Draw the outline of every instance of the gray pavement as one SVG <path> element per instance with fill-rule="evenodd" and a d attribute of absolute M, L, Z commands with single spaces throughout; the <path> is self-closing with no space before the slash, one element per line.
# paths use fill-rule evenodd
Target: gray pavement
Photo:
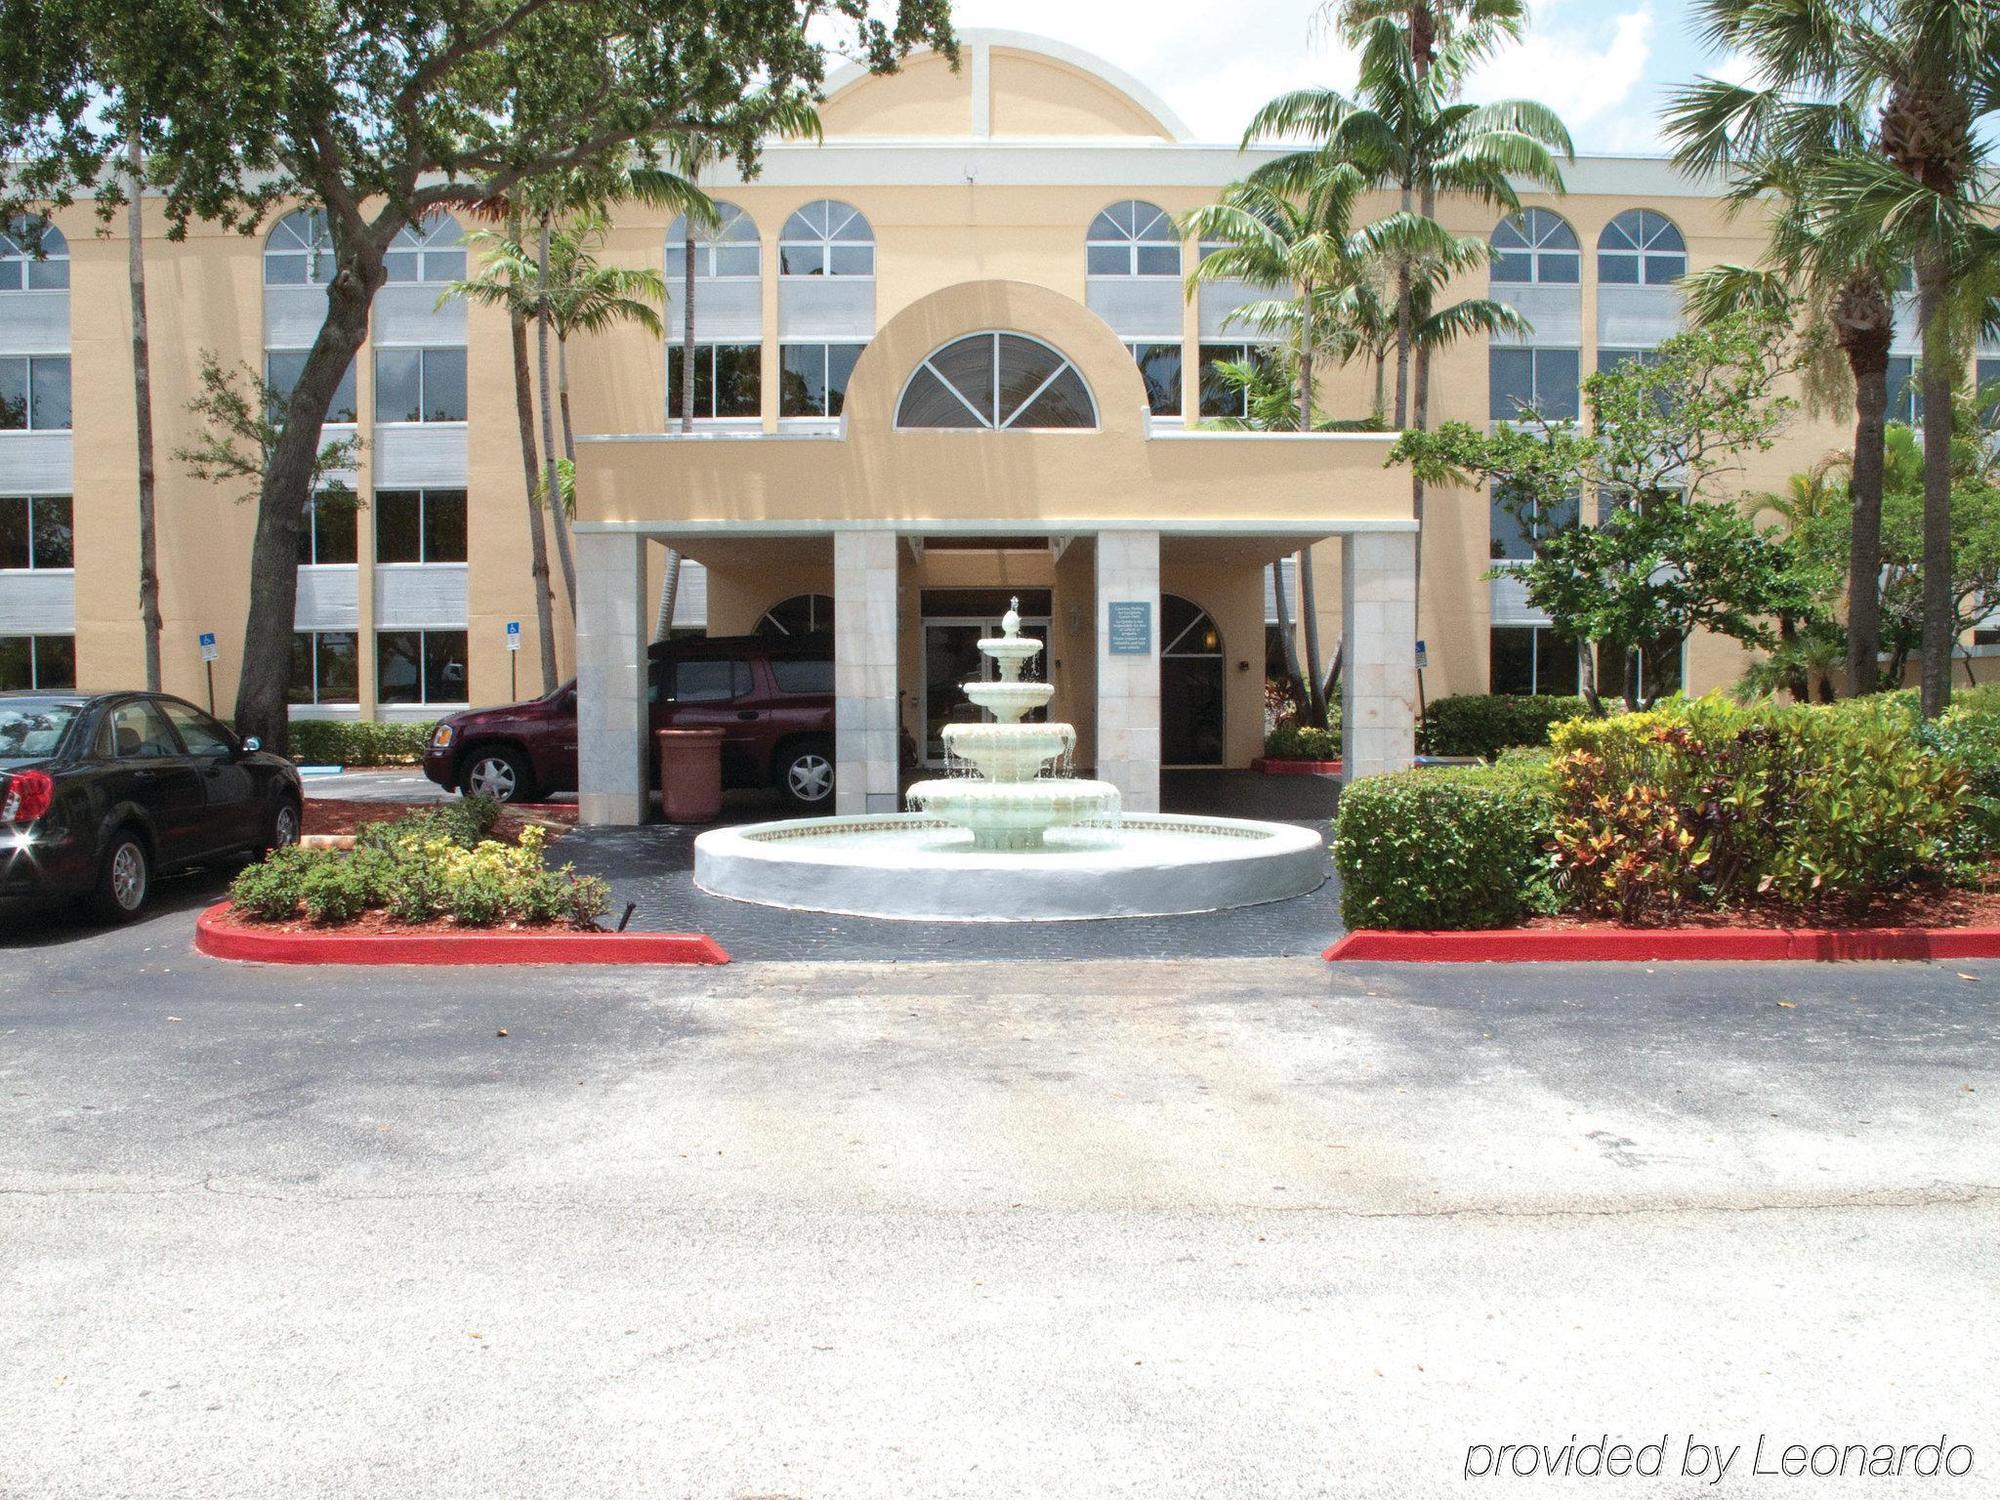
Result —
<path fill-rule="evenodd" d="M 1669 1436 L 1669 1478 L 1489 1484 L 1507 1494 L 1995 1494 L 2000 1466 L 2000 1211 L 2000 965 L 1337 968 L 1312 961 L 746 965 L 719 970 L 299 971 L 215 964 L 186 948 L 198 879 L 162 915 L 121 934 L 44 927 L 0 968 L 0 1491 L 19 1496 L 1435 1496 L 1482 1490 L 1463 1478 L 1468 1445 Z M 1755 1442 L 1925 1443 L 1944 1433 L 1974 1450 L 1967 1480 L 1746 1478 Z M 1723 1487 L 1675 1477 L 1688 1438 L 1744 1447 Z"/>

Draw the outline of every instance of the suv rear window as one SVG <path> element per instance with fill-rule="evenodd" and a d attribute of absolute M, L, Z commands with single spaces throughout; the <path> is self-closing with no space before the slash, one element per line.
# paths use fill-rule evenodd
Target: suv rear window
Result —
<path fill-rule="evenodd" d="M 773 658 L 768 663 L 777 689 L 782 692 L 797 694 L 832 694 L 834 690 L 834 664 L 831 660 Z"/>
<path fill-rule="evenodd" d="M 748 663 L 740 660 L 694 658 L 678 660 L 674 664 L 672 701 L 683 703 L 725 701 L 740 697 L 752 690 L 752 676 Z"/>

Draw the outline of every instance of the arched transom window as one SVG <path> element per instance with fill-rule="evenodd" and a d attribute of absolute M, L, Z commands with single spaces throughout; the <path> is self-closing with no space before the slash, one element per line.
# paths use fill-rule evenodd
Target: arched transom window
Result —
<path fill-rule="evenodd" d="M 0 235 L 0 290 L 60 290 L 69 287 L 69 254 L 66 238 L 56 226 L 45 221 L 18 220 Z"/>
<path fill-rule="evenodd" d="M 446 283 L 465 278 L 466 262 L 462 228 L 450 213 L 438 212 L 399 231 L 384 259 L 388 281 L 407 283 Z"/>
<path fill-rule="evenodd" d="M 1069 360 L 1047 344 L 1018 334 L 990 332 L 966 336 L 938 349 L 911 376 L 899 401 L 896 422 L 898 428 L 1015 430 L 1093 428 L 1098 424 L 1095 404 L 1087 385 Z"/>
<path fill-rule="evenodd" d="M 1093 220 L 1087 235 L 1087 274 L 1094 276 L 1179 276 L 1181 271 L 1181 238 L 1170 217 L 1156 205 L 1138 200 L 1124 200 L 1105 209 Z"/>
<path fill-rule="evenodd" d="M 772 606 L 758 621 L 755 632 L 759 636 L 776 639 L 801 638 L 816 635 L 830 635 L 833 629 L 834 601 L 831 596 L 820 594 L 802 594 L 789 597 Z"/>
<path fill-rule="evenodd" d="M 1574 230 L 1561 216 L 1542 208 L 1529 208 L 1501 222 L 1492 233 L 1491 282 L 1513 284 L 1540 283 L 1574 285 L 1580 282 L 1580 245 Z"/>
<path fill-rule="evenodd" d="M 860 212 L 847 204 L 831 200 L 820 200 L 803 206 L 787 220 L 780 237 L 780 271 L 786 276 L 871 276 L 874 271 L 874 245 L 872 229 Z"/>
<path fill-rule="evenodd" d="M 1662 215 L 1651 210 L 1635 209 L 1618 215 L 1604 229 L 1598 243 L 1598 277 L 1599 283 L 1637 285 L 1669 285 L 1686 274 L 1687 262 L 1685 242 L 1677 227 Z"/>
<path fill-rule="evenodd" d="M 334 253 L 325 210 L 298 209 L 279 220 L 267 239 L 264 256 L 264 280 L 267 285 L 302 285 L 331 283 L 334 271 Z"/>
<path fill-rule="evenodd" d="M 760 275 L 760 242 L 755 222 L 734 204 L 721 203 L 717 205 L 719 223 L 715 227 L 699 226 L 695 241 L 696 276 L 705 278 L 754 279 Z M 668 228 L 667 263 L 670 274 L 681 270 L 687 242 L 687 219 L 683 214 Z"/>

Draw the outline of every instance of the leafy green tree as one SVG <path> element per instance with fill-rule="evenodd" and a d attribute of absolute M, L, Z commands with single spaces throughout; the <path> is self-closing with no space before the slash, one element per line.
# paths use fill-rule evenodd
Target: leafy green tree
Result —
<path fill-rule="evenodd" d="M 1967 293 L 1990 268 L 1995 249 L 1987 195 L 1994 167 L 1993 119 L 2000 107 L 2000 7 L 1978 0 L 1700 0 L 1696 13 L 1711 46 L 1749 58 L 1756 80 L 1747 86 L 1705 79 L 1676 106 L 1683 150 L 1715 156 L 1732 136 L 1765 140 L 1800 163 L 1800 197 L 1822 210 L 1821 232 L 1846 246 L 1841 258 L 1859 258 L 1873 245 L 1914 268 L 1922 345 L 1921 386 L 1925 409 L 1925 606 L 1920 695 L 1926 716 L 1939 715 L 1949 702 L 1953 610 L 1950 589 L 1954 348 L 1975 312 Z M 1866 142 L 1829 140 L 1828 118 L 1843 111 L 1875 122 Z"/>
<path fill-rule="evenodd" d="M 277 748 L 288 743 L 286 702 L 299 530 L 316 457 L 317 429 L 362 340 L 395 234 L 435 210 L 503 203 L 540 178 L 653 164 L 690 134 L 712 139 L 748 170 L 774 121 L 820 94 L 829 49 L 845 50 L 878 71 L 892 70 L 911 46 L 933 41 L 955 55 L 947 0 L 900 0 L 885 20 L 865 0 L 724 0 L 700 7 L 668 0 L 359 0 L 333 7 L 310 0 L 272 0 L 256 9 L 101 0 L 0 0 L 0 214 L 25 200 L 61 204 L 114 183 L 124 132 L 100 101 L 126 95 L 147 101 L 149 165 L 175 236 L 196 218 L 251 232 L 275 209 L 303 200 L 327 210 L 334 263 L 325 317 L 294 390 L 260 492 L 236 725 Z"/>
<path fill-rule="evenodd" d="M 247 486 L 239 497 L 244 503 L 261 499 L 271 467 L 285 440 L 284 425 L 291 415 L 279 392 L 249 365 L 231 371 L 212 350 L 200 354 L 199 393 L 188 402 L 188 410 L 202 422 L 199 435 L 191 445 L 175 449 L 173 455 L 197 481 L 221 485 L 241 483 Z M 341 476 L 355 467 L 362 446 L 358 437 L 316 443 L 305 504 L 325 508 L 357 508 L 360 499 Z"/>
<path fill-rule="evenodd" d="M 1534 557 L 1516 566 L 1531 604 L 1548 615 L 1556 632 L 1578 642 L 1586 697 L 1595 709 L 1602 705 L 1587 646 L 1628 664 L 1621 693 L 1630 708 L 1645 705 L 1636 664 L 1640 654 L 1706 629 L 1767 650 L 1776 643 L 1775 616 L 1807 614 L 1812 601 L 1791 550 L 1774 528 L 1759 528 L 1726 483 L 1751 455 L 1772 447 L 1796 403 L 1775 391 L 1795 366 L 1782 321 L 1766 314 L 1675 336 L 1662 344 L 1654 361 L 1631 361 L 1584 381 L 1589 427 L 1530 413 L 1489 433 L 1467 423 L 1448 423 L 1436 433 L 1405 432 L 1392 451 L 1392 461 L 1408 462 L 1430 482 L 1495 486 L 1505 510 L 1536 540 Z"/>

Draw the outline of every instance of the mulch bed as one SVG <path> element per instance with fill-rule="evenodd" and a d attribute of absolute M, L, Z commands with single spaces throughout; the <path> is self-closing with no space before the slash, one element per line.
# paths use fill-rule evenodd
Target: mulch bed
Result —
<path fill-rule="evenodd" d="M 248 932 L 354 936 L 393 936 L 486 935 L 509 933 L 544 934 L 603 934 L 609 929 L 599 928 L 579 929 L 563 923 L 535 924 L 513 921 L 475 927 L 461 925 L 448 918 L 417 924 L 397 922 L 381 911 L 366 911 L 353 920 L 333 925 L 315 924 L 301 917 L 289 921 L 273 922 L 243 918 L 232 908 L 218 912 L 213 921 L 217 927 Z"/>
<path fill-rule="evenodd" d="M 1757 901 L 1724 912 L 1690 908 L 1655 924 L 1626 924 L 1609 917 L 1569 914 L 1533 918 L 1514 930 L 1557 932 L 1632 932 L 1664 928 L 1730 930 L 2000 927 L 2000 886 L 1981 889 L 1922 887 L 1887 894 L 1869 903 L 1846 903 L 1804 907 Z"/>
<path fill-rule="evenodd" d="M 308 799 L 303 807 L 302 832 L 307 835 L 337 835 L 354 833 L 362 824 L 389 820 L 439 805 L 434 803 L 366 802 L 329 799 Z M 562 831 L 576 826 L 577 807 L 567 804 L 540 804 L 527 809 L 505 808 L 490 837 L 507 844 L 517 844 L 522 830 L 532 823 Z"/>

